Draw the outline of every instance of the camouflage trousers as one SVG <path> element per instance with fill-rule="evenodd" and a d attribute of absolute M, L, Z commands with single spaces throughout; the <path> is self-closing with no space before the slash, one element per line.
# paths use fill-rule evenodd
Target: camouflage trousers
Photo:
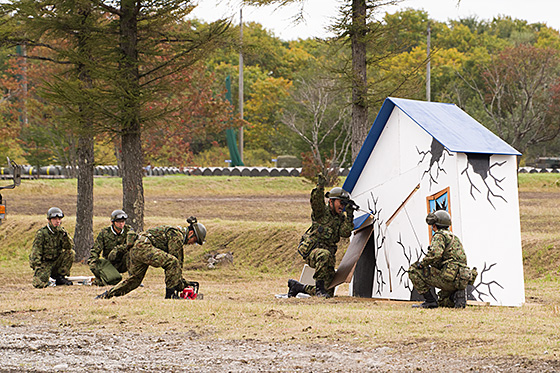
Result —
<path fill-rule="evenodd" d="M 108 292 L 107 297 L 122 296 L 137 288 L 141 283 L 144 278 L 149 266 L 163 268 L 165 272 L 165 280 L 166 288 L 174 288 L 179 284 L 182 278 L 182 269 L 179 264 L 179 260 L 174 256 L 159 249 L 153 246 L 149 240 L 140 235 L 134 246 L 130 249 L 129 254 L 128 271 L 129 277 L 119 283 Z"/>
<path fill-rule="evenodd" d="M 335 271 L 336 257 L 329 250 L 321 248 L 317 248 L 312 250 L 306 261 L 309 266 L 315 269 L 315 273 L 313 277 L 316 281 L 323 280 L 326 288 L 330 285 L 335 275 Z M 312 285 L 305 285 L 304 292 L 312 296 L 316 295 L 316 287 Z M 334 288 L 332 289 L 328 289 L 327 291 L 331 297 L 334 295 Z"/>
<path fill-rule="evenodd" d="M 457 287 L 456 281 L 446 281 L 443 277 L 440 270 L 434 267 L 424 267 L 421 269 L 415 266 L 411 266 L 408 271 L 408 275 L 416 290 L 421 294 L 423 294 L 429 291 L 431 287 L 435 287 L 441 289 L 444 294 L 451 294 L 458 290 L 462 290 Z"/>
<path fill-rule="evenodd" d="M 49 277 L 54 279 L 60 276 L 69 276 L 70 272 L 75 256 L 75 250 L 64 250 L 58 257 L 58 258 L 53 261 L 42 262 L 40 266 L 34 268 L 33 285 L 36 288 L 46 288 L 49 284 Z"/>

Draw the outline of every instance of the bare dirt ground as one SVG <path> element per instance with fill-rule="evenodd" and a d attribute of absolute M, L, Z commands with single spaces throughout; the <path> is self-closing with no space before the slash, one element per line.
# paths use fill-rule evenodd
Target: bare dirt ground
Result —
<path fill-rule="evenodd" d="M 152 195 L 148 194 L 145 198 L 145 216 L 164 216 L 172 218 L 184 218 L 186 214 L 197 216 L 201 220 L 217 219 L 226 220 L 292 221 L 308 221 L 311 212 L 308 195 L 271 197 L 272 196 L 232 196 L 198 197 L 194 196 L 172 197 L 161 195 Z M 76 208 L 76 197 L 52 195 L 47 199 L 43 196 L 21 196 L 13 194 L 9 201 L 9 214 L 45 215 L 49 207 L 56 206 L 71 214 L 75 214 Z M 122 196 L 112 196 L 95 199 L 94 208 L 94 216 L 106 216 L 117 206 L 122 206 Z"/>
<path fill-rule="evenodd" d="M 193 330 L 183 333 L 168 333 L 157 335 L 142 333 L 108 333 L 101 331 L 75 331 L 48 325 L 32 328 L 14 325 L 0 327 L 3 337 L 0 343 L 1 372 L 165 372 L 367 372 L 405 372 L 418 371 L 441 372 L 556 372 L 560 370 L 560 363 L 513 358 L 503 359 L 464 357 L 431 352 L 429 344 L 424 346 L 388 346 L 366 349 L 346 344 L 333 343 L 297 344 L 258 341 L 249 339 L 241 340 L 215 340 L 204 338 Z M 451 351 L 461 346 L 450 346 Z"/>

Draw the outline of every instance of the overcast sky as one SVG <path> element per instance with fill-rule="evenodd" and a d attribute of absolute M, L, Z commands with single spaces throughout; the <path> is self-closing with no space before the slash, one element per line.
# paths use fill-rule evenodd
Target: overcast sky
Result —
<path fill-rule="evenodd" d="M 456 0 L 404 0 L 399 6 L 386 8 L 386 12 L 393 13 L 400 8 L 407 8 L 422 9 L 428 12 L 430 18 L 440 21 L 444 21 L 474 16 L 481 20 L 491 20 L 494 16 L 505 15 L 510 16 L 515 19 L 521 19 L 532 23 L 541 22 L 560 31 L 560 0 L 461 0 L 459 7 Z M 327 36 L 325 29 L 336 15 L 339 5 L 345 1 L 339 0 L 305 0 L 304 12 L 306 23 L 294 24 L 292 18 L 297 12 L 298 7 L 290 7 L 279 10 L 274 7 L 256 8 L 247 6 L 243 10 L 243 22 L 255 21 L 261 24 L 276 36 L 286 40 L 302 38 Z M 193 18 L 197 18 L 208 22 L 223 17 L 232 18 L 235 24 L 239 24 L 240 0 L 198 0 L 199 5 L 192 14 Z"/>

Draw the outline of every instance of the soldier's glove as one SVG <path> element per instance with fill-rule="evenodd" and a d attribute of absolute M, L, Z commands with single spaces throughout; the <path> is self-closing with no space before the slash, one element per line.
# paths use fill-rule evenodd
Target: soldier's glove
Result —
<path fill-rule="evenodd" d="M 318 182 L 317 180 L 317 185 L 320 187 L 325 187 L 326 185 L 326 180 L 325 176 L 321 173 L 320 172 L 317 176 Z"/>
<path fill-rule="evenodd" d="M 353 212 L 359 209 L 359 206 L 352 200 L 346 200 L 348 201 L 344 201 L 343 203 L 345 207 L 346 211 Z"/>
<path fill-rule="evenodd" d="M 116 261 L 118 254 L 118 249 L 116 248 L 112 250 L 111 250 L 107 257 L 107 259 L 111 262 L 112 262 Z"/>
<path fill-rule="evenodd" d="M 187 222 L 191 225 L 195 224 L 196 222 L 197 224 L 197 218 L 193 216 L 191 216 L 187 218 Z"/>
<path fill-rule="evenodd" d="M 109 297 L 109 291 L 105 291 L 104 293 L 98 295 L 93 299 L 108 299 Z"/>

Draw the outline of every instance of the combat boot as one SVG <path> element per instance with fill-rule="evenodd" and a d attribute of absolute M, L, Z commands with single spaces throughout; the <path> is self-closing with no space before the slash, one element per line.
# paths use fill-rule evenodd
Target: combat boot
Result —
<path fill-rule="evenodd" d="M 166 292 L 165 299 L 180 299 L 180 297 L 178 295 L 176 290 L 172 288 L 166 288 Z"/>
<path fill-rule="evenodd" d="M 420 294 L 424 297 L 425 301 L 421 304 L 412 306 L 415 308 L 428 308 L 426 309 L 438 308 L 438 302 L 431 290 L 427 292 L 422 294 Z"/>
<path fill-rule="evenodd" d="M 320 297 L 329 298 L 330 296 L 326 289 L 325 290 L 324 280 L 317 280 L 316 283 L 316 296 Z"/>
<path fill-rule="evenodd" d="M 454 303 L 454 308 L 465 308 L 466 306 L 466 289 L 462 289 L 464 290 L 458 290 L 454 293 L 453 297 Z"/>
<path fill-rule="evenodd" d="M 59 276 L 55 278 L 55 284 L 58 286 L 63 286 L 61 285 L 68 286 L 73 285 L 73 282 L 67 279 L 63 276 Z"/>
<path fill-rule="evenodd" d="M 288 292 L 288 297 L 295 297 L 300 293 L 304 293 L 305 287 L 305 285 L 293 279 L 289 279 L 288 282 L 289 291 Z"/>

